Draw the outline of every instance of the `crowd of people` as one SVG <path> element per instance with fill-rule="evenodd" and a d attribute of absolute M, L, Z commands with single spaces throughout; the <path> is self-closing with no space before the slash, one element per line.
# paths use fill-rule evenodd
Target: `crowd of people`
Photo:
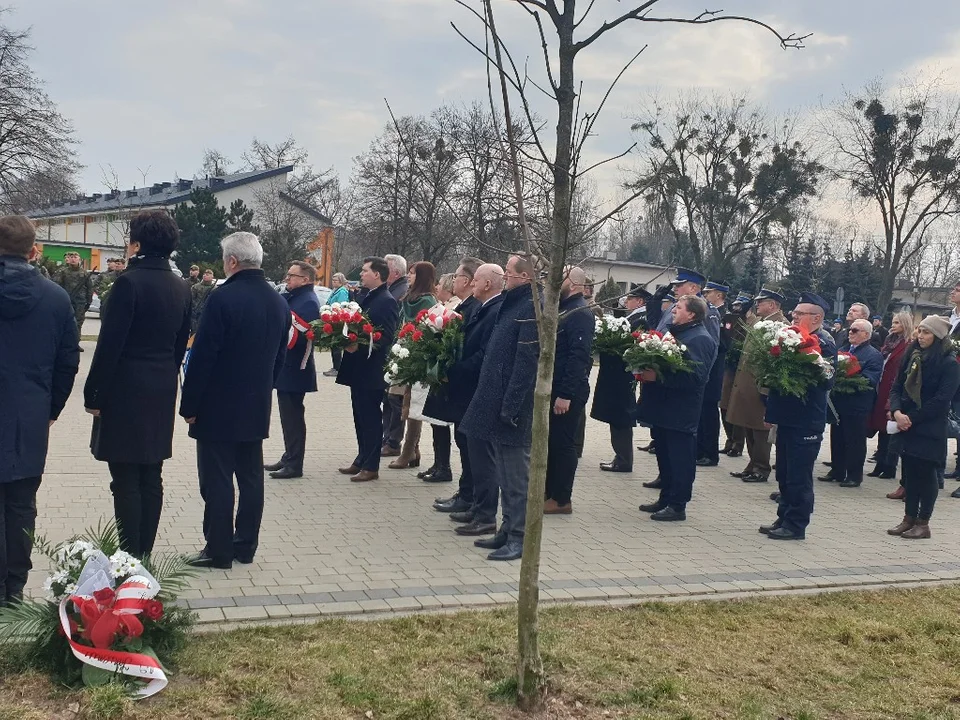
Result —
<path fill-rule="evenodd" d="M 850 394 L 832 394 L 830 376 L 797 397 L 759 386 L 742 346 L 748 328 L 760 320 L 787 321 L 785 295 L 764 287 L 753 298 L 687 269 L 653 293 L 641 287 L 628 291 L 620 303 L 630 329 L 670 332 L 681 345 L 691 372 L 633 374 L 619 356 L 602 354 L 591 404 L 594 325 L 604 310 L 591 301 L 592 287 L 581 267 L 564 270 L 551 392 L 545 515 L 570 515 L 587 414 L 609 426 L 613 458 L 599 467 L 609 473 L 634 472 L 634 426 L 648 426 L 660 475 L 643 484 L 660 495 L 639 509 L 658 522 L 685 521 L 699 467 L 717 466 L 720 454 L 748 457 L 745 468 L 730 474 L 748 483 L 778 482 L 776 520 L 758 529 L 770 539 L 803 540 L 814 505 L 814 468 L 826 427 L 830 423 L 830 472 L 818 479 L 854 489 L 863 483 L 868 437 L 879 436 L 873 477 L 892 477 L 900 465 L 902 486 L 888 497 L 905 500 L 904 520 L 887 532 L 907 538 L 930 538 L 929 520 L 943 479 L 948 437 L 955 434 L 960 367 L 952 338 L 960 338 L 960 284 L 951 292 L 952 317 L 928 316 L 914 328 L 910 313 L 895 313 L 888 333 L 860 302 L 850 307 L 846 324 L 832 334 L 823 325 L 832 307 L 817 294 L 802 292 L 788 320 L 818 341 L 822 356 L 835 366 L 838 350 L 856 357 L 867 386 Z M 205 546 L 190 560 L 196 567 L 231 568 L 234 562 L 251 563 L 257 551 L 264 498 L 264 472 L 279 480 L 302 477 L 308 444 L 304 400 L 318 386 L 310 324 L 320 317 L 314 265 L 292 260 L 280 295 L 260 270 L 264 250 L 255 234 L 236 232 L 222 239 L 223 284 L 195 265 L 185 280 L 170 270 L 180 231 L 165 211 L 145 211 L 132 218 L 126 264 L 112 261 L 108 303 L 83 393 L 85 410 L 92 416 L 91 453 L 107 466 L 122 549 L 141 557 L 153 551 L 163 505 L 163 464 L 171 455 L 177 408 L 196 444 Z M 539 344 L 534 302 L 542 270 L 533 257 L 517 252 L 503 266 L 465 256 L 453 273 L 440 276 L 429 261 L 409 264 L 400 255 L 364 258 L 354 299 L 385 340 L 366 351 L 349 344 L 324 373 L 349 389 L 358 452 L 338 471 L 356 483 L 376 481 L 385 457 L 392 469 L 420 468 L 423 422 L 431 426 L 432 464 L 417 474 L 426 483 L 454 482 L 453 447 L 461 460 L 456 492 L 434 500 L 433 509 L 450 515 L 457 535 L 469 537 L 495 561 L 522 557 Z M 67 258 L 63 281 L 48 282 L 35 266 L 35 229 L 27 218 L 11 215 L 0 219 L 0 385 L 6 409 L 0 421 L 0 500 L 5 528 L 0 537 L 0 602 L 20 597 L 30 568 L 30 542 L 49 433 L 71 391 L 79 365 L 79 332 L 83 319 L 70 288 L 91 285 L 75 258 Z M 383 370 L 398 328 L 440 303 L 463 317 L 463 346 L 443 389 L 390 385 Z M 276 463 L 263 462 L 275 390 L 285 450 Z M 336 274 L 330 303 L 352 298 L 344 275 Z"/>

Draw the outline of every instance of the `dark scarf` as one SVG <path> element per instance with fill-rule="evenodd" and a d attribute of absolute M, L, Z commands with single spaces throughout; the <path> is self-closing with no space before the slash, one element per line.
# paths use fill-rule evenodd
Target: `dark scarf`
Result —
<path fill-rule="evenodd" d="M 880 350 L 883 358 L 886 359 L 900 344 L 905 342 L 905 338 L 899 333 L 890 332 L 884 341 Z"/>
<path fill-rule="evenodd" d="M 948 349 L 949 337 L 941 341 L 937 340 L 928 348 L 922 349 L 918 343 L 914 343 L 910 353 L 907 372 L 904 384 L 904 389 L 919 409 L 922 404 L 922 365 L 928 362 L 933 358 L 945 353 Z"/>

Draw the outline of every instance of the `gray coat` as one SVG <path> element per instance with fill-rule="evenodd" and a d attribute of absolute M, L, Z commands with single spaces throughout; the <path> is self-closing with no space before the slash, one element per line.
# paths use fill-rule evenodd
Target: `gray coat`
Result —
<path fill-rule="evenodd" d="M 496 323 L 486 347 L 477 390 L 465 414 L 459 429 L 465 436 L 509 446 L 530 446 L 532 439 L 533 392 L 536 380 L 539 345 L 531 286 L 526 284 L 505 292 Z"/>

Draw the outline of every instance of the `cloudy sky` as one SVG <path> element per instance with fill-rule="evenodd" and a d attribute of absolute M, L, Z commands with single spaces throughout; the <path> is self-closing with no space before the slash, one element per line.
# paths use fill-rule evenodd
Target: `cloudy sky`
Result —
<path fill-rule="evenodd" d="M 425 114 L 443 103 L 465 103 L 487 97 L 482 58 L 452 31 L 451 22 L 482 42 L 482 32 L 474 18 L 453 0 L 166 0 L 152 3 L 115 0 L 12 0 L 19 3 L 5 19 L 11 26 L 32 28 L 33 67 L 76 130 L 85 192 L 103 191 L 101 166 L 113 166 L 123 186 L 141 185 L 144 170 L 150 183 L 195 175 L 205 148 L 216 148 L 236 161 L 253 136 L 272 143 L 291 135 L 303 143 L 317 168 L 333 167 L 343 177 L 349 177 L 354 159 L 389 120 L 384 97 L 398 114 Z M 630 119 L 654 93 L 667 96 L 692 88 L 748 93 L 776 113 L 815 108 L 880 77 L 889 80 L 960 68 L 960 1 L 920 0 L 908 5 L 885 0 L 724 0 L 718 6 L 730 13 L 758 17 L 787 32 L 813 33 L 803 51 L 781 51 L 772 35 L 756 27 L 733 23 L 703 27 L 625 24 L 578 60 L 585 104 L 596 100 L 627 58 L 646 43 L 649 47 L 625 77 L 607 107 L 590 152 L 596 159 L 630 146 Z M 539 55 L 528 17 L 511 6 L 511 0 L 495 0 L 499 24 L 519 60 L 528 55 L 534 68 Z M 632 0 L 598 0 L 583 29 L 619 15 Z M 705 8 L 704 0 L 660 0 L 664 15 L 689 16 Z M 603 189 L 614 187 L 616 166 L 597 179 Z"/>

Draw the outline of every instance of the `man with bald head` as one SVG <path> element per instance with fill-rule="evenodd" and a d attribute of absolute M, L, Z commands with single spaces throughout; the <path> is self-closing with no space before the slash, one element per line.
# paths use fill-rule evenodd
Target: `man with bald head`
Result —
<path fill-rule="evenodd" d="M 448 405 L 458 419 L 455 435 L 461 454 L 462 471 L 458 491 L 450 498 L 438 498 L 434 503 L 434 509 L 451 514 L 451 519 L 464 523 L 455 529 L 458 535 L 472 536 L 495 532 L 499 492 L 487 447 L 483 446 L 474 452 L 468 439 L 461 433 L 459 424 L 476 391 L 488 341 L 493 330 L 502 298 L 503 270 L 496 264 L 484 264 L 477 267 L 470 284 L 473 298 L 478 303 L 463 324 L 464 341 L 460 359 L 448 370 L 447 397 Z"/>
<path fill-rule="evenodd" d="M 585 418 L 585 406 L 590 393 L 589 376 L 592 366 L 592 346 L 595 324 L 595 318 L 583 294 L 586 277 L 581 267 L 566 267 L 560 293 L 559 312 L 552 390 L 546 489 L 545 514 L 570 514 L 572 510 L 571 497 L 578 462 L 577 441 L 578 430 Z"/>
<path fill-rule="evenodd" d="M 862 482 L 867 449 L 866 444 L 869 418 L 876 400 L 876 390 L 882 374 L 884 361 L 882 355 L 871 343 L 873 329 L 869 319 L 858 317 L 852 321 L 847 331 L 848 345 L 839 349 L 854 356 L 860 364 L 861 374 L 869 383 L 869 388 L 853 393 L 832 393 L 831 398 L 837 413 L 837 424 L 832 426 L 830 431 L 831 471 L 819 479 L 823 481 L 835 481 L 845 488 L 859 487 Z"/>

